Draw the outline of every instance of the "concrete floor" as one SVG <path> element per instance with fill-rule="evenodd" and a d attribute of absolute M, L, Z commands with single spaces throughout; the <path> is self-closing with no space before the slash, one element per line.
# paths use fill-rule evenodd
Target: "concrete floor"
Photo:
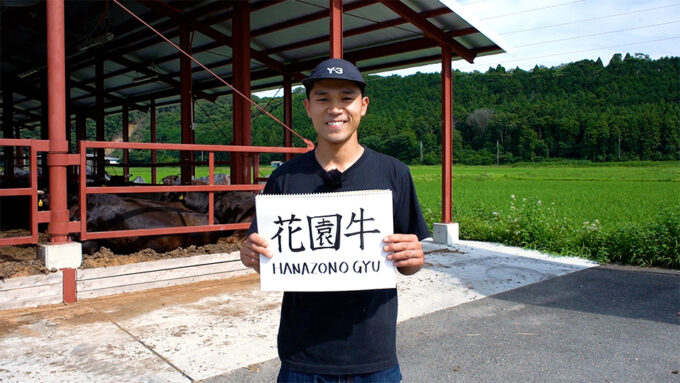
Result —
<path fill-rule="evenodd" d="M 240 371 L 256 371 L 276 357 L 276 341 L 281 293 L 259 292 L 258 278 L 255 274 L 224 281 L 215 281 L 83 301 L 67 306 L 62 305 L 0 312 L 0 382 L 167 382 L 218 381 Z M 449 247 L 438 245 L 426 240 L 423 244 L 426 255 L 426 267 L 414 276 L 398 276 L 401 327 L 407 320 L 568 274 L 595 266 L 592 262 L 575 258 L 553 257 L 538 252 L 480 242 L 461 241 L 459 245 Z"/>

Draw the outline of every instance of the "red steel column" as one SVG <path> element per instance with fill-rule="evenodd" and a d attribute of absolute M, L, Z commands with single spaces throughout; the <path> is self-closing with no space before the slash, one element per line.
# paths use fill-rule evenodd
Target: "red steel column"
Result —
<path fill-rule="evenodd" d="M 343 13 L 342 0 L 330 0 L 330 53 L 332 58 L 343 58 Z"/>
<path fill-rule="evenodd" d="M 102 52 L 97 52 L 95 66 L 96 108 L 96 141 L 105 141 L 105 125 L 104 102 L 104 66 Z M 105 178 L 105 149 L 95 149 L 96 154 L 94 159 L 96 164 L 94 168 L 96 169 L 95 174 L 95 181 L 103 182 Z"/>
<path fill-rule="evenodd" d="M 48 73 L 46 68 L 44 71 L 41 71 L 41 86 L 42 90 L 41 99 L 41 112 L 40 135 L 40 140 L 49 140 L 49 125 L 48 98 L 49 100 Z M 42 170 L 42 174 L 49 174 L 49 171 L 47 161 L 47 153 L 43 152 L 39 152 L 41 164 L 39 164 Z"/>
<path fill-rule="evenodd" d="M 247 1 L 235 5 L 233 21 L 233 57 L 233 79 L 235 87 L 249 99 L 251 95 L 250 74 L 250 11 Z M 251 112 L 248 100 L 234 93 L 233 98 L 233 127 L 234 145 L 251 145 L 252 141 L 251 132 Z M 244 184 L 251 183 L 250 165 L 247 160 L 248 156 L 238 153 L 232 153 L 231 170 L 233 184 Z"/>
<path fill-rule="evenodd" d="M 452 205 L 452 84 L 451 61 L 451 53 L 448 48 L 442 47 L 442 70 L 441 74 L 442 88 L 442 223 L 451 223 Z"/>
<path fill-rule="evenodd" d="M 122 138 L 123 142 L 129 142 L 129 113 L 128 106 L 124 104 L 122 111 Z M 125 179 L 128 180 L 129 176 L 129 165 L 128 167 L 129 159 L 129 149 L 123 149 L 123 174 Z"/>
<path fill-rule="evenodd" d="M 75 149 L 74 153 L 80 153 L 80 142 L 83 140 L 87 140 L 86 133 L 86 120 L 85 113 L 81 111 L 76 111 L 75 116 L 75 138 L 76 142 Z M 74 179 L 79 179 L 77 176 L 79 169 L 74 167 L 72 175 L 76 178 Z"/>
<path fill-rule="evenodd" d="M 48 228 L 51 243 L 55 244 L 68 242 L 68 225 L 69 213 L 67 207 L 66 156 L 68 152 L 67 142 L 65 137 L 66 107 L 64 7 L 64 0 L 47 0 L 46 9 L 47 39 L 48 103 L 48 115 L 50 150 L 48 155 L 50 204 L 50 222 Z M 64 302 L 69 303 L 76 301 L 75 269 L 63 269 L 63 296 Z"/>
<path fill-rule="evenodd" d="M 70 94 L 71 94 L 72 83 L 70 80 L 69 76 L 66 76 L 66 109 L 65 118 L 66 116 L 65 125 L 65 131 L 67 142 L 68 148 L 68 152 L 71 153 L 72 151 L 72 128 L 71 119 L 72 111 L 73 107 L 72 106 Z"/>
<path fill-rule="evenodd" d="M 157 139 L 156 136 L 156 111 L 155 100 L 152 99 L 150 103 L 150 128 L 151 142 L 155 143 Z M 156 150 L 151 150 L 151 165 L 152 163 L 151 172 L 151 183 L 156 185 L 157 174 L 157 170 L 155 165 L 157 160 L 156 154 Z"/>
<path fill-rule="evenodd" d="M 292 128 L 293 121 L 292 118 L 292 83 L 290 74 L 285 74 L 283 83 L 284 93 L 283 98 L 284 124 L 290 128 Z M 289 130 L 284 128 L 284 147 L 292 147 L 292 132 Z M 285 161 L 289 160 L 293 158 L 293 153 L 285 153 Z"/>
<path fill-rule="evenodd" d="M 4 86 L 2 99 L 3 97 L 3 138 L 9 139 L 13 137 L 13 113 L 14 107 L 12 90 L 9 88 L 7 79 L 3 79 Z M 14 147 L 10 146 L 2 147 L 5 158 L 4 167 L 4 172 L 6 180 L 11 182 L 14 178 Z"/>
<path fill-rule="evenodd" d="M 191 60 L 184 55 L 180 55 L 181 110 L 181 144 L 192 144 L 192 109 L 193 104 L 192 99 L 192 81 Z M 188 151 L 182 151 L 180 155 L 181 157 L 181 184 L 190 184 L 192 172 L 192 152 Z M 190 28 L 185 24 L 180 25 L 180 47 L 186 52 L 191 52 Z"/>
<path fill-rule="evenodd" d="M 68 242 L 68 220 L 66 180 L 66 165 L 60 160 L 68 151 L 65 135 L 65 108 L 66 104 L 65 66 L 64 0 L 47 0 L 47 51 L 48 93 L 48 122 L 50 146 L 48 157 L 50 188 L 50 222 L 48 228 L 51 243 L 59 243 Z"/>
<path fill-rule="evenodd" d="M 19 167 L 23 167 L 25 161 L 23 148 L 22 146 L 18 146 L 17 148 L 16 146 L 16 157 L 14 161 L 14 164 Z M 20 134 L 21 126 L 17 124 L 14 128 L 14 138 L 19 139 L 21 138 L 21 132 Z"/>
<path fill-rule="evenodd" d="M 80 148 L 80 141 L 87 140 L 86 129 L 86 118 L 84 112 L 77 112 L 76 115 L 76 152 L 79 152 Z"/>

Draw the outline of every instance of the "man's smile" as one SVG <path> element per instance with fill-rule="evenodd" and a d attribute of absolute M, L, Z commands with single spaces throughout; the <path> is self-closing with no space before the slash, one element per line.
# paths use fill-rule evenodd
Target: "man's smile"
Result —
<path fill-rule="evenodd" d="M 331 126 L 335 126 L 337 127 L 342 125 L 347 121 L 330 121 L 326 122 L 326 124 Z"/>

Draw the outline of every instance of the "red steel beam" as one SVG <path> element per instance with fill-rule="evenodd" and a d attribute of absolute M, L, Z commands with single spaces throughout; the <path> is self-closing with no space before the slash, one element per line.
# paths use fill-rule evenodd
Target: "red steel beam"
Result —
<path fill-rule="evenodd" d="M 104 94 L 104 66 L 103 59 L 100 52 L 98 52 L 95 65 L 96 101 L 95 117 L 96 123 L 96 139 L 99 141 L 105 141 L 105 117 Z M 95 155 L 96 167 L 95 174 L 97 178 L 103 179 L 105 175 L 105 154 L 104 150 L 97 150 Z"/>
<path fill-rule="evenodd" d="M 48 114 L 49 106 L 48 108 L 49 98 L 48 75 L 47 70 L 41 72 L 41 88 L 42 92 L 40 104 L 41 104 L 40 109 L 41 118 L 40 121 L 40 136 L 41 140 L 49 140 L 49 112 Z M 49 174 L 49 170 L 45 156 L 42 156 L 41 161 L 41 167 L 43 174 Z"/>
<path fill-rule="evenodd" d="M 232 38 L 206 24 L 200 23 L 193 23 L 195 30 L 223 44 L 234 48 L 235 41 L 232 41 Z M 153 10 L 163 14 L 182 24 L 186 23 L 183 12 L 163 6 L 161 2 L 157 1 L 145 1 L 139 0 L 139 2 Z M 280 73 L 286 72 L 285 65 L 273 59 L 259 51 L 249 47 L 250 51 L 250 56 L 256 60 Z M 248 6 L 248 2 L 238 2 L 233 6 L 237 7 Z M 241 21 L 238 16 L 232 18 L 233 20 L 232 26 Z M 296 73 L 293 75 L 300 79 L 305 77 L 302 73 Z M 231 35 L 235 36 L 233 31 Z"/>
<path fill-rule="evenodd" d="M 454 52 L 467 61 L 472 63 L 476 55 L 473 51 L 465 47 L 450 37 L 443 31 L 409 7 L 401 2 L 386 0 L 378 0 L 384 5 L 417 27 L 422 31 L 430 38 L 433 39 L 443 46 Z"/>
<path fill-rule="evenodd" d="M 292 83 L 291 79 L 289 75 L 284 75 L 283 88 L 284 92 L 283 99 L 283 108 L 284 118 L 283 123 L 291 129 L 293 129 L 292 108 Z M 283 128 L 284 132 L 284 141 L 283 143 L 284 147 L 292 147 L 292 132 L 288 129 Z M 284 158 L 287 161 L 293 158 L 293 153 L 286 153 Z"/>
<path fill-rule="evenodd" d="M 2 97 L 3 103 L 3 114 L 2 118 L 3 126 L 3 138 L 8 139 L 13 138 L 13 131 L 12 127 L 14 123 L 14 107 L 13 94 L 12 89 L 4 88 Z M 6 180 L 12 180 L 14 177 L 14 146 L 5 146 L 3 151 L 5 159 L 4 164 L 4 173 Z"/>
<path fill-rule="evenodd" d="M 233 68 L 233 86 L 248 98 L 250 98 L 250 80 L 250 11 L 246 2 L 235 5 L 232 32 L 234 45 L 233 52 L 234 59 Z M 235 145 L 250 145 L 252 139 L 251 134 L 251 122 L 250 103 L 242 97 L 233 96 L 233 134 Z M 231 169 L 232 183 L 243 184 L 252 182 L 248 164 L 244 154 L 231 154 L 233 159 Z"/>
<path fill-rule="evenodd" d="M 47 28 L 47 75 L 48 101 L 48 123 L 50 146 L 48 157 L 50 188 L 50 223 L 48 227 L 51 243 L 60 243 L 69 242 L 67 224 L 69 217 L 67 203 L 66 172 L 66 164 L 61 161 L 61 154 L 68 154 L 68 149 L 65 134 L 66 89 L 65 68 L 64 8 L 64 0 L 50 0 L 46 2 Z"/>
<path fill-rule="evenodd" d="M 442 223 L 451 223 L 452 205 L 452 103 L 452 88 L 453 90 L 451 67 L 451 51 L 446 47 L 442 47 L 442 68 L 441 72 L 442 92 Z"/>
<path fill-rule="evenodd" d="M 66 65 L 64 23 L 64 0 L 47 0 L 46 5 L 47 49 L 48 115 L 50 150 L 48 155 L 50 203 L 50 221 L 48 225 L 49 241 L 55 244 L 69 242 L 68 231 L 69 212 L 67 202 L 66 162 L 63 157 L 68 153 L 67 142 L 65 138 L 66 90 Z M 63 277 L 63 300 L 67 303 L 75 302 L 76 298 L 75 269 L 62 269 Z M 37 219 L 34 219 L 33 225 L 37 225 Z M 32 213 L 32 218 L 36 218 L 37 214 Z M 37 202 L 36 198 L 32 198 L 31 202 Z M 32 171 L 36 169 L 32 163 Z"/>
<path fill-rule="evenodd" d="M 263 185 L 254 184 L 244 185 L 232 185 L 178 185 L 156 186 L 118 186 L 96 187 L 85 187 L 86 194 L 108 194 L 115 193 L 119 194 L 132 193 L 158 193 L 181 192 L 207 192 L 230 191 L 258 191 L 263 189 Z"/>
<path fill-rule="evenodd" d="M 436 47 L 437 45 L 434 41 L 425 37 L 419 37 L 412 39 L 383 45 L 345 53 L 344 58 L 350 61 L 355 62 L 371 59 L 399 52 L 401 53 L 420 50 L 428 48 Z M 313 67 L 318 63 L 318 59 L 311 59 L 297 62 L 291 66 L 291 69 L 298 70 L 306 70 Z"/>
<path fill-rule="evenodd" d="M 388 21 L 376 23 L 362 27 L 357 28 L 343 32 L 344 37 L 349 37 L 371 32 L 407 23 L 408 22 L 400 17 Z M 289 44 L 279 46 L 263 51 L 266 54 L 272 54 L 302 48 L 313 45 L 326 42 L 327 38 L 323 36 L 315 38 L 301 41 Z M 452 12 L 447 7 L 427 11 L 421 15 L 426 18 L 429 18 L 443 15 Z M 473 29 L 473 31 L 467 34 L 476 33 L 476 30 Z M 346 12 L 349 6 L 344 8 Z"/>
<path fill-rule="evenodd" d="M 436 42 L 427 38 L 420 37 L 415 39 L 389 44 L 360 51 L 349 52 L 345 54 L 345 58 L 350 59 L 350 61 L 358 61 L 370 59 L 377 57 L 384 53 L 416 51 L 437 46 Z M 440 54 L 425 57 L 410 59 L 382 65 L 375 65 L 368 67 L 359 67 L 363 70 L 374 70 L 389 69 L 405 65 L 435 61 L 439 62 L 442 59 Z M 130 98 L 138 103 L 153 98 L 162 98 L 169 97 L 175 94 L 174 91 L 163 90 Z M 309 70 L 319 63 L 317 59 L 294 63 L 290 68 L 299 71 Z M 269 69 L 266 69 L 251 73 L 251 79 L 254 80 L 275 76 L 275 72 Z M 210 80 L 195 84 L 193 89 L 208 89 L 222 85 L 218 80 Z M 479 48 L 474 51 L 477 53 L 482 53 L 501 49 L 495 45 Z M 270 83 L 253 87 L 252 90 L 264 89 L 276 86 L 279 83 Z M 225 91 L 215 91 L 213 95 L 219 96 L 233 93 L 230 89 Z M 156 106 L 175 104 L 176 100 L 159 104 Z M 226 81 L 232 82 L 232 78 L 225 78 Z"/>
<path fill-rule="evenodd" d="M 65 117 L 66 117 L 65 122 L 65 132 L 67 143 L 68 152 L 71 153 L 72 143 L 72 133 L 71 135 L 72 129 L 71 118 L 72 110 L 74 109 L 70 99 L 71 93 L 71 81 L 69 81 L 69 76 L 65 74 L 66 83 L 65 98 L 66 96 Z"/>
<path fill-rule="evenodd" d="M 191 226 L 175 227 L 169 227 L 149 229 L 125 230 L 115 230 L 103 232 L 81 232 L 81 238 L 84 240 L 90 240 L 108 238 L 116 238 L 136 236 L 164 235 L 173 234 L 179 234 L 199 232 L 237 230 L 242 230 L 250 228 L 250 222 L 246 223 L 239 223 Z"/>
<path fill-rule="evenodd" d="M 152 143 L 156 143 L 157 139 L 156 134 L 156 108 L 155 101 L 153 98 L 150 103 L 150 138 Z M 157 170 L 155 165 L 157 160 L 157 155 L 156 150 L 151 150 L 151 165 L 152 163 L 151 172 L 151 183 L 156 185 L 157 177 Z"/>
<path fill-rule="evenodd" d="M 126 143 L 118 142 L 96 141 L 82 141 L 80 145 L 82 150 L 86 150 L 89 148 L 95 148 L 102 149 L 106 148 L 119 149 L 124 148 L 138 150 L 175 150 L 229 152 L 250 153 L 262 152 L 267 153 L 284 153 L 288 152 L 295 153 L 304 153 L 314 148 L 314 146 L 310 141 L 310 146 L 304 148 L 296 147 L 287 148 L 283 147 L 257 146 L 231 145 L 179 144 L 181 143 L 150 143 L 130 142 Z M 25 140 L 27 143 L 31 140 Z"/>
<path fill-rule="evenodd" d="M 147 112 L 146 111 L 145 107 L 129 102 L 129 100 L 112 94 L 105 89 L 101 92 L 103 92 L 105 98 L 110 100 L 114 102 L 118 105 L 127 105 L 130 107 L 143 112 Z M 70 80 L 73 87 L 79 88 L 86 91 L 91 93 L 74 99 L 73 101 L 79 100 L 79 99 L 92 97 L 92 95 L 98 93 L 97 86 L 93 87 L 86 84 L 85 82 L 81 81 Z M 107 77 L 104 75 L 101 78 L 102 84 Z M 95 85 L 99 79 L 95 77 Z M 99 64 L 95 63 L 95 68 Z"/>
<path fill-rule="evenodd" d="M 181 144 L 192 144 L 193 116 L 192 81 L 191 62 L 189 58 L 184 55 L 180 55 L 180 76 L 181 88 L 180 92 L 181 128 Z M 181 184 L 190 184 L 193 171 L 193 166 L 189 165 L 194 154 L 185 150 L 180 153 L 182 163 L 181 170 Z M 180 26 L 180 48 L 187 52 L 191 52 L 190 29 L 185 23 Z"/>
<path fill-rule="evenodd" d="M 129 112 L 127 106 L 123 106 L 122 114 L 121 119 L 122 117 L 122 138 L 123 142 L 129 142 Z M 126 180 L 129 178 L 129 169 L 128 165 L 129 161 L 129 149 L 123 149 L 123 174 Z"/>
<path fill-rule="evenodd" d="M 120 59 L 124 59 L 122 56 L 109 58 L 113 61 L 119 62 L 124 68 L 107 73 L 107 77 L 114 77 L 126 74 L 133 70 L 138 72 L 137 68 L 141 69 L 146 68 L 148 72 L 151 72 L 150 68 L 152 64 L 157 65 L 178 59 L 178 53 L 174 53 L 159 57 L 155 57 L 151 60 L 138 63 L 125 59 L 126 60 L 117 61 Z M 214 41 L 203 45 L 192 48 L 194 54 L 204 52 L 213 49 L 222 47 L 224 44 Z M 173 75 L 171 74 L 165 75 L 172 79 Z M 123 62 L 128 62 L 129 65 L 124 65 Z M 121 88 L 110 88 L 113 90 L 117 90 Z M 172 37 L 166 34 L 166 37 L 170 38 Z"/>
<path fill-rule="evenodd" d="M 119 57 L 111 58 L 112 61 L 129 68 L 137 72 L 150 76 L 158 76 L 152 81 L 160 81 L 165 83 L 176 89 L 181 89 L 181 83 L 177 81 L 170 75 L 161 74 L 151 69 L 151 63 L 143 64 L 136 63 L 124 57 L 120 56 Z M 216 102 L 216 97 L 201 91 L 199 91 L 194 95 L 198 98 L 202 98 L 212 102 Z M 116 89 L 123 89 L 140 85 L 139 83 L 135 84 L 127 84 L 130 86 L 120 87 Z"/>
<path fill-rule="evenodd" d="M 191 192 L 244 191 L 260 191 L 265 187 L 260 184 L 236 185 L 214 185 L 214 152 L 229 152 L 252 153 L 260 152 L 279 153 L 291 152 L 296 153 L 302 153 L 313 149 L 313 144 L 305 148 L 293 148 L 273 147 L 216 145 L 143 143 L 86 141 L 82 141 L 80 145 L 80 153 L 86 153 L 88 148 L 122 148 L 144 150 L 180 150 L 209 151 L 210 185 L 150 186 L 110 187 L 86 187 L 86 174 L 81 173 L 80 204 L 81 202 L 80 222 L 87 222 L 86 201 L 88 194 L 133 193 L 181 192 Z M 187 233 L 205 231 L 247 229 L 249 223 L 242 223 L 238 224 L 219 224 L 182 227 L 174 227 L 88 233 L 85 225 L 73 224 L 70 228 L 72 232 L 80 232 L 82 240 L 105 238 L 114 238 L 130 236 L 162 235 L 176 233 Z M 84 168 L 87 160 L 85 155 L 80 155 L 80 167 Z"/>
<path fill-rule="evenodd" d="M 330 57 L 335 58 L 343 58 L 343 9 L 342 0 L 330 0 L 330 30 L 329 34 L 330 46 Z"/>
<path fill-rule="evenodd" d="M 311 14 L 303 16 L 283 22 L 278 23 L 252 31 L 250 36 L 256 37 L 286 29 L 328 17 L 329 15 L 328 11 L 324 10 Z M 344 12 L 348 12 L 354 10 L 374 4 L 376 1 L 372 0 L 370 1 L 359 1 L 343 6 Z"/>
<path fill-rule="evenodd" d="M 37 156 L 37 151 L 47 151 L 49 148 L 49 141 L 45 141 L 14 139 L 0 139 L 0 146 L 8 145 L 13 146 L 17 145 L 30 147 L 30 183 L 28 188 L 0 189 L 0 197 L 5 196 L 18 196 L 22 195 L 26 196 L 30 196 L 30 217 L 31 221 L 30 232 L 30 236 L 26 236 L 5 238 L 0 238 L 0 246 L 31 244 L 38 244 L 38 222 L 49 222 L 49 215 L 47 220 L 39 220 L 37 189 L 38 189 L 37 173 L 38 175 Z"/>
<path fill-rule="evenodd" d="M 214 169 L 215 163 L 215 159 L 214 152 L 209 152 L 209 158 L 208 162 L 209 172 L 209 185 L 212 186 L 214 185 L 215 177 L 215 173 Z M 214 222 L 214 192 L 210 190 L 209 194 L 208 205 L 208 216 L 209 220 L 208 224 L 213 226 Z"/>
<path fill-rule="evenodd" d="M 125 35 L 106 44 L 107 54 L 106 59 L 117 56 L 124 55 L 137 50 L 146 48 L 163 42 L 154 32 L 146 28 L 141 28 L 139 31 L 128 34 L 131 31 L 140 28 L 139 21 L 130 18 L 130 21 L 122 24 L 117 28 L 111 31 L 115 36 Z M 227 2 L 216 1 L 214 2 L 209 2 L 204 6 L 185 13 L 186 19 L 191 20 L 217 12 L 223 9 L 227 6 Z M 178 23 L 174 19 L 159 22 L 155 24 L 155 28 L 160 31 L 165 33 L 168 37 L 173 38 L 179 35 Z M 71 70 L 75 70 L 85 68 L 90 66 L 94 63 L 90 56 L 86 54 L 84 57 L 80 55 L 68 60 L 67 64 Z M 140 16 L 149 23 L 154 23 L 167 15 L 152 11 Z"/>
<path fill-rule="evenodd" d="M 87 140 L 86 129 L 86 118 L 83 112 L 78 112 L 76 115 L 76 144 L 77 142 L 76 150 L 78 150 L 81 140 Z"/>
<path fill-rule="evenodd" d="M 233 9 L 231 9 L 226 12 L 216 15 L 207 17 L 203 19 L 197 21 L 204 25 L 208 25 L 221 24 L 228 20 L 232 19 L 233 15 Z M 251 13 L 269 7 L 276 5 L 283 2 L 288 0 L 269 0 L 267 1 L 251 2 L 250 7 Z"/>
<path fill-rule="evenodd" d="M 77 301 L 76 269 L 68 268 L 66 269 L 62 269 L 63 285 L 63 299 L 64 303 L 72 303 Z"/>

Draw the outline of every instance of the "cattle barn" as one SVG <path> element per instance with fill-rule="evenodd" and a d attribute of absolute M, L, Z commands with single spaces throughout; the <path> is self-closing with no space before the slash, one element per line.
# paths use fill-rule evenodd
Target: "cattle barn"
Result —
<path fill-rule="evenodd" d="M 63 273 L 63 298 L 66 303 L 76 301 L 75 269 L 83 258 L 78 241 L 245 229 L 249 223 L 225 223 L 214 220 L 216 200 L 220 193 L 256 193 L 263 188 L 258 170 L 260 153 L 283 153 L 287 158 L 313 149 L 314 143 L 296 134 L 292 121 L 292 91 L 317 63 L 332 56 L 353 61 L 365 75 L 437 62 L 442 64 L 442 225 L 435 228 L 435 237 L 451 238 L 452 106 L 451 60 L 463 60 L 472 63 L 476 57 L 504 52 L 498 37 L 450 0 L 256 0 L 252 1 L 180 0 L 109 0 L 87 1 L 51 0 L 3 0 L 1 4 L 1 129 L 2 175 L 0 193 L 0 210 L 26 220 L 27 235 L 0 238 L 0 246 L 38 244 L 39 229 L 45 227 L 50 240 L 39 251 Z M 87 226 L 89 203 L 113 203 L 103 197 L 116 194 L 116 204 L 136 193 L 184 193 L 201 192 L 207 196 L 207 219 L 197 220 L 190 226 L 154 227 L 92 231 Z M 214 101 L 222 95 L 233 95 L 233 141 L 216 146 L 195 142 L 192 121 L 194 100 Z M 150 150 L 152 178 L 147 185 L 102 186 L 94 181 L 105 179 L 106 149 L 122 149 L 121 165 L 127 177 L 130 167 L 129 150 Z M 283 131 L 283 142 L 277 147 L 252 146 L 251 129 L 253 107 L 277 121 Z M 180 143 L 156 143 L 156 109 L 168 105 L 180 105 Z M 175 150 L 180 152 L 178 185 L 164 185 L 156 178 L 156 151 Z M 283 88 L 284 117 L 274 117 L 250 100 L 253 92 Z M 129 142 L 129 115 L 132 110 L 149 113 L 151 142 Z M 208 152 L 209 177 L 205 184 L 195 185 L 191 182 L 196 163 L 193 152 Z M 215 183 L 215 153 L 229 152 L 230 184 Z M 106 115 L 121 115 L 122 142 L 107 142 L 104 137 Z M 35 138 L 21 138 L 22 130 L 36 132 Z M 96 128 L 92 135 L 87 132 L 88 119 Z M 13 203 L 19 199 L 29 201 L 23 205 Z"/>

